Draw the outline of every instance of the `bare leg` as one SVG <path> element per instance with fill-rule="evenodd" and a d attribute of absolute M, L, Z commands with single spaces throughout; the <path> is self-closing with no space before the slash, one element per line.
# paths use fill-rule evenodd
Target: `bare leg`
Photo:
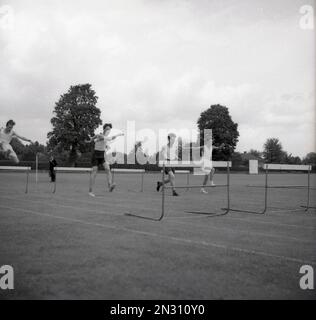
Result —
<path fill-rule="evenodd" d="M 19 160 L 15 152 L 9 151 L 8 154 L 8 158 L 11 160 L 16 164 L 20 163 L 19 162 Z"/>
<path fill-rule="evenodd" d="M 211 185 L 215 185 L 213 181 L 213 179 L 215 172 L 215 168 L 212 168 L 212 169 L 209 176 L 210 176 L 210 179 Z"/>
<path fill-rule="evenodd" d="M 206 174 L 204 175 L 203 186 L 206 186 L 208 180 L 209 174 Z"/>
<path fill-rule="evenodd" d="M 106 161 L 103 165 L 105 170 L 107 181 L 109 189 L 111 189 L 112 185 L 113 185 L 112 180 L 112 175 L 111 171 L 110 166 Z"/>
<path fill-rule="evenodd" d="M 92 172 L 91 185 L 89 194 L 92 196 L 94 196 L 93 192 L 93 188 L 94 188 L 96 176 L 97 174 L 98 166 L 93 166 L 92 168 Z"/>
<path fill-rule="evenodd" d="M 203 185 L 204 186 L 206 186 L 209 176 L 209 174 L 205 174 L 204 176 Z M 208 192 L 203 188 L 205 187 L 202 187 L 201 190 L 202 193 L 207 194 Z"/>

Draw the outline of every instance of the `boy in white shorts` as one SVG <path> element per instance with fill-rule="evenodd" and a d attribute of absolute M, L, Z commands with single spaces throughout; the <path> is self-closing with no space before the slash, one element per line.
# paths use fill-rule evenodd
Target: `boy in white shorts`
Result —
<path fill-rule="evenodd" d="M 10 143 L 12 139 L 13 138 L 17 138 L 24 141 L 31 143 L 32 143 L 32 141 L 26 138 L 19 135 L 15 132 L 13 130 L 15 123 L 13 120 L 9 120 L 6 124 L 6 128 L 0 128 L 0 152 L 5 154 L 6 158 L 12 160 L 15 164 L 19 164 L 19 160 Z"/>

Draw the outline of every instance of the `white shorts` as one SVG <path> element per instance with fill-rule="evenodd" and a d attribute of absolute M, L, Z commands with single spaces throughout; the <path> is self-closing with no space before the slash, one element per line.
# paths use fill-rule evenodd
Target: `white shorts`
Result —
<path fill-rule="evenodd" d="M 201 164 L 201 170 L 206 174 L 210 174 L 213 168 L 212 163 L 212 161 L 207 159 L 202 159 Z"/>
<path fill-rule="evenodd" d="M 14 153 L 15 155 L 15 153 L 11 145 L 6 142 L 4 142 L 0 141 L 0 148 L 1 152 L 5 152 L 10 151 L 10 153 Z"/>

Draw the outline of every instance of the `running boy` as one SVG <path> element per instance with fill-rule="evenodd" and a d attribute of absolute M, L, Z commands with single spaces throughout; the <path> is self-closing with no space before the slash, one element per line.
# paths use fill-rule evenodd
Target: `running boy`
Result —
<path fill-rule="evenodd" d="M 163 146 L 161 154 L 162 154 L 162 159 L 168 161 L 178 160 L 178 149 L 176 143 L 175 145 L 176 135 L 173 133 L 169 133 L 168 136 L 168 142 L 166 146 Z M 175 172 L 174 168 L 169 167 L 165 167 L 165 174 L 169 176 L 168 177 L 165 181 L 158 181 L 157 184 L 156 190 L 159 191 L 161 187 L 165 184 L 170 183 L 172 187 L 172 195 L 175 196 L 179 196 L 179 195 L 175 190 Z"/>
<path fill-rule="evenodd" d="M 106 123 L 103 127 L 103 134 L 98 134 L 89 139 L 85 141 L 88 143 L 95 142 L 94 149 L 92 156 L 92 175 L 91 188 L 89 194 L 90 196 L 95 197 L 95 195 L 93 192 L 93 188 L 95 184 L 95 181 L 98 169 L 98 166 L 103 165 L 104 169 L 105 169 L 109 191 L 111 192 L 115 189 L 115 185 L 112 181 L 112 176 L 109 162 L 107 158 L 106 153 L 110 148 L 109 144 L 113 140 L 118 137 L 124 135 L 124 133 L 120 133 L 116 135 L 109 136 L 112 128 L 112 124 Z"/>
<path fill-rule="evenodd" d="M 13 138 L 17 138 L 24 141 L 31 143 L 32 143 L 32 141 L 26 138 L 19 135 L 15 132 L 13 130 L 15 123 L 13 120 L 9 120 L 6 124 L 6 128 L 0 128 L 0 152 L 5 154 L 5 157 L 11 160 L 16 164 L 18 164 L 19 160 L 10 143 L 12 139 Z"/>

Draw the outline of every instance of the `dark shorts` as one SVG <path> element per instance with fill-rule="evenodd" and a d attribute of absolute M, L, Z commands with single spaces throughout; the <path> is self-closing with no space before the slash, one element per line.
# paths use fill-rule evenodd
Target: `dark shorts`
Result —
<path fill-rule="evenodd" d="M 104 151 L 93 150 L 95 151 L 93 152 L 91 162 L 92 166 L 99 166 L 104 164 L 105 160 L 104 155 Z"/>
<path fill-rule="evenodd" d="M 165 174 L 167 174 L 168 175 L 170 171 L 174 173 L 172 174 L 175 174 L 175 169 L 170 167 L 165 167 Z"/>

